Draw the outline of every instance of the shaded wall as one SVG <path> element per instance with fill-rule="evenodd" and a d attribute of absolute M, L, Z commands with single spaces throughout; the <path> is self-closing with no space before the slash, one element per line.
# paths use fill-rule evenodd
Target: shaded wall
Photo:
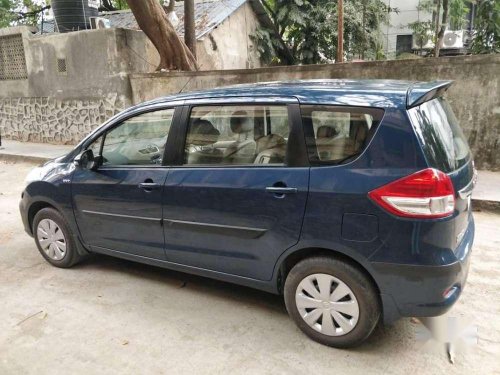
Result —
<path fill-rule="evenodd" d="M 256 82 L 297 79 L 348 78 L 399 79 L 427 81 L 432 80 L 455 80 L 454 84 L 449 90 L 447 95 L 473 150 L 477 166 L 483 169 L 500 170 L 500 55 L 485 55 L 481 56 L 463 56 L 434 59 L 400 60 L 324 65 L 292 66 L 254 69 L 196 72 L 180 72 L 145 74 L 131 74 L 132 101 L 136 103 L 149 99 L 174 93 L 234 84 Z"/>
<path fill-rule="evenodd" d="M 151 53 L 151 44 L 142 31 L 119 29 L 100 29 L 61 34 L 41 35 L 32 35 L 32 30 L 26 27 L 0 29 L 0 52 L 9 56 L 22 54 L 25 74 L 12 75 L 12 68 L 0 70 L 0 132 L 3 137 L 16 140 L 65 144 L 76 144 L 93 129 L 111 116 L 132 104 L 130 82 L 127 75 L 131 72 L 152 72 L 156 67 L 150 65 L 147 58 Z M 6 38 L 22 38 L 22 43 L 5 43 Z M 19 63 L 3 59 L 4 63 Z"/>

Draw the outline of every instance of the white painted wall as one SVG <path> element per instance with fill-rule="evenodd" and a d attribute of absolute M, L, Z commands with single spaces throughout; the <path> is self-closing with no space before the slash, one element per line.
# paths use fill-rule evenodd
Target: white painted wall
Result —
<path fill-rule="evenodd" d="M 432 15 L 429 13 L 416 10 L 421 0 L 381 0 L 387 5 L 392 8 L 399 8 L 399 13 L 392 12 L 390 15 L 390 25 L 382 27 L 384 50 L 387 58 L 396 58 L 396 43 L 397 35 L 408 35 L 413 33 L 407 26 L 410 23 L 417 21 L 422 21 L 431 20 Z"/>

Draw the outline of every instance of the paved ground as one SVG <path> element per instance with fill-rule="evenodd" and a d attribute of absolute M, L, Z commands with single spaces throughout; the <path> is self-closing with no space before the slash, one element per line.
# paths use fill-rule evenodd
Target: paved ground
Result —
<path fill-rule="evenodd" d="M 46 263 L 38 253 L 32 239 L 23 232 L 17 206 L 24 177 L 32 166 L 25 164 L 6 164 L 0 160 L 0 325 L 0 374 L 157 373 L 237 373 L 274 374 L 278 373 L 353 374 L 402 374 L 434 373 L 487 374 L 500 373 L 500 215 L 484 212 L 476 213 L 477 236 L 467 288 L 450 315 L 469 319 L 479 328 L 479 344 L 469 349 L 467 353 L 457 355 L 455 363 L 450 365 L 444 352 L 432 352 L 421 349 L 415 339 L 415 323 L 406 318 L 390 328 L 379 328 L 366 344 L 355 350 L 336 350 L 314 343 L 301 334 L 288 317 L 283 302 L 279 297 L 246 288 L 106 257 L 96 257 L 70 270 L 57 269 Z"/>

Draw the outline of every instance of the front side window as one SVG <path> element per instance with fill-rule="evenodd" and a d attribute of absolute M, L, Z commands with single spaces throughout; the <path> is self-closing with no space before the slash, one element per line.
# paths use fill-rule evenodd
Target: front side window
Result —
<path fill-rule="evenodd" d="M 191 112 L 186 140 L 184 159 L 184 164 L 193 165 L 228 165 L 271 164 L 284 165 L 289 132 L 287 107 L 278 105 L 255 105 L 229 106 L 223 105 L 221 106 L 206 106 L 194 107 Z"/>
<path fill-rule="evenodd" d="M 329 106 L 304 106 L 301 108 L 303 123 L 304 127 L 308 129 L 306 132 L 306 139 L 310 161 L 314 162 L 334 164 L 340 164 L 353 159 L 360 154 L 366 146 L 369 136 L 382 117 L 384 111 L 375 109 L 353 109 Z"/>
<path fill-rule="evenodd" d="M 100 154 L 103 136 L 101 135 L 88 146 L 85 148 L 92 150 L 93 154 L 94 155 L 96 156 Z"/>
<path fill-rule="evenodd" d="M 145 166 L 156 165 L 161 165 L 165 146 L 174 113 L 174 109 L 166 109 L 141 114 L 128 119 L 124 121 L 119 125 L 106 133 L 102 149 L 103 165 L 107 166 L 118 165 L 141 165 Z"/>

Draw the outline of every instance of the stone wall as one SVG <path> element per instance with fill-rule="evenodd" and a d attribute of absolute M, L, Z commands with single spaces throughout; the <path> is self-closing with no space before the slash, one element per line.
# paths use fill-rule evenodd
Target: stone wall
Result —
<path fill-rule="evenodd" d="M 101 99 L 75 100 L 61 100 L 49 97 L 0 98 L 0 133 L 5 137 L 13 140 L 62 144 L 76 144 L 93 129 L 118 112 L 125 108 L 125 104 L 122 98 L 115 94 Z"/>
<path fill-rule="evenodd" d="M 209 71 L 203 72 L 179 72 L 144 74 L 130 74 L 133 102 L 137 103 L 149 99 L 174 93 L 210 88 L 234 84 L 294 79 L 356 78 L 387 79 L 399 79 L 420 81 L 443 80 L 454 80 L 454 84 L 448 91 L 447 96 L 468 139 L 475 156 L 477 167 L 484 169 L 500 170 L 500 55 L 482 55 L 439 58 L 440 59 L 429 58 L 413 60 L 396 60 L 323 65 L 293 66 L 240 70 Z"/>

